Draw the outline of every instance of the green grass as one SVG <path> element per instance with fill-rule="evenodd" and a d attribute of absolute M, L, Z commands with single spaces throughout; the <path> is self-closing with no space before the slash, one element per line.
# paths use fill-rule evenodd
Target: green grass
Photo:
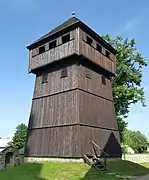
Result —
<path fill-rule="evenodd" d="M 140 176 L 146 174 L 148 174 L 149 172 L 149 163 L 138 164 L 128 161 L 112 161 L 114 162 L 109 162 L 108 165 L 109 171 L 112 172 L 116 172 L 117 174 L 124 175 L 136 176 Z"/>
<path fill-rule="evenodd" d="M 139 164 L 149 169 L 149 162 L 145 162 L 143 163 Z"/>
<path fill-rule="evenodd" d="M 0 172 L 0 180 L 100 180 L 119 180 L 119 178 L 117 178 L 113 175 L 111 175 L 103 174 L 92 168 L 86 164 L 82 163 L 56 163 L 50 162 L 52 163 L 40 163 L 24 164 L 20 166 Z M 139 175 L 143 175 L 147 173 L 149 173 L 149 163 L 145 163 L 141 165 L 125 161 L 118 161 L 114 162 L 108 162 L 108 167 L 110 172 L 115 172 L 122 175 L 135 175 L 135 176 Z"/>

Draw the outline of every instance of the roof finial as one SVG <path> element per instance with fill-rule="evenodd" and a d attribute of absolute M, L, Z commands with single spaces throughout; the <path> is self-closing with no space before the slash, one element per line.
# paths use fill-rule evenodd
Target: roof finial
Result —
<path fill-rule="evenodd" d="M 72 17 L 75 17 L 76 13 L 75 15 L 75 12 L 72 12 Z"/>

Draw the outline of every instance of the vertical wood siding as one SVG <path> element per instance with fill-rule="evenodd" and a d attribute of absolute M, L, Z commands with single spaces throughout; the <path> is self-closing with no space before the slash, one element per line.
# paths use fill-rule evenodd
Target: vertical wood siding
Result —
<path fill-rule="evenodd" d="M 67 77 L 63 78 L 61 78 L 61 72 L 63 67 L 60 67 L 56 69 L 51 70 L 49 71 L 51 72 L 47 71 L 48 76 L 47 83 L 42 83 L 42 73 L 39 75 L 37 75 L 36 80 L 34 91 L 34 98 L 42 97 L 43 96 L 50 95 L 58 93 L 69 90 L 73 89 L 78 87 L 78 66 L 74 64 L 72 65 L 67 65 L 67 70 L 68 72 Z"/>
<path fill-rule="evenodd" d="M 97 72 L 81 65 L 78 66 L 74 64 L 75 65 L 68 65 L 68 77 L 62 78 L 60 77 L 61 73 L 61 69 L 59 68 L 51 70 L 48 74 L 48 82 L 41 84 L 41 75 L 37 76 L 31 112 L 29 127 L 29 136 L 27 148 L 28 148 L 28 152 L 27 156 L 52 157 L 82 157 L 84 153 L 91 153 L 90 141 L 94 141 L 108 153 L 111 153 L 110 156 L 120 157 L 121 155 L 119 141 L 119 135 L 117 131 L 117 126 L 114 107 L 110 82 L 108 78 L 106 80 L 106 86 L 101 84 L 101 78 L 102 72 Z M 113 131 L 114 136 L 108 140 Z M 111 150 L 108 150 L 113 146 L 115 147 Z M 107 141 L 109 145 L 105 145 Z M 109 128 L 107 130 L 102 128 Z M 47 97 L 43 96 L 47 95 Z"/>
<path fill-rule="evenodd" d="M 78 123 L 78 118 L 77 105 L 78 107 L 77 100 L 77 91 L 75 90 L 71 91 L 69 91 L 67 92 L 54 95 L 47 97 L 37 99 L 33 100 L 32 104 L 32 108 L 30 118 L 30 123 L 29 128 L 41 128 L 53 126 L 66 125 L 71 124 Z"/>
<path fill-rule="evenodd" d="M 110 59 L 105 56 L 105 49 L 106 48 L 102 47 L 103 51 L 102 51 L 103 53 L 98 52 L 95 47 L 95 43 L 94 39 L 93 42 L 92 46 L 88 44 L 87 44 L 86 40 L 86 36 L 87 34 L 83 31 L 80 29 L 80 49 L 79 47 L 80 51 L 79 54 L 81 54 L 98 65 L 103 68 L 110 72 L 112 72 L 114 75 L 116 72 L 116 67 L 115 63 L 116 65 L 115 55 L 111 53 L 110 55 Z"/>
<path fill-rule="evenodd" d="M 88 93 L 86 92 L 79 91 L 79 112 L 79 122 L 85 124 L 105 128 L 117 130 L 118 129 L 117 126 L 116 118 L 115 114 L 114 103 L 104 99 Z"/>
<path fill-rule="evenodd" d="M 41 54 L 37 54 L 39 53 L 39 47 L 36 48 L 31 50 L 29 56 L 29 72 L 36 69 L 44 66 L 53 62 L 64 58 L 70 56 L 74 54 L 82 55 L 87 58 L 101 67 L 114 74 L 116 73 L 116 57 L 114 54 L 110 53 L 110 59 L 105 56 L 105 50 L 106 50 L 103 46 L 102 49 L 102 53 L 98 52 L 96 49 L 96 44 L 99 42 L 97 42 L 93 39 L 92 47 L 85 42 L 86 40 L 86 33 L 79 28 L 74 29 L 76 30 L 70 31 L 70 41 L 64 44 L 62 44 L 61 37 L 58 37 L 57 40 L 56 45 L 57 43 L 57 47 L 54 48 Z M 47 46 L 49 42 L 45 44 L 45 47 L 48 47 Z"/>
<path fill-rule="evenodd" d="M 75 40 L 72 40 L 55 48 L 43 53 L 31 58 L 30 67 L 30 71 L 40 67 L 44 66 L 57 60 L 59 60 L 63 58 L 71 55 L 75 53 Z"/>
<path fill-rule="evenodd" d="M 78 126 L 69 126 L 67 127 L 61 127 L 42 129 L 38 129 L 30 130 L 28 133 L 27 153 L 26 155 L 28 156 L 49 157 L 76 157 L 80 155 L 80 150 L 78 147 L 78 139 L 80 138 L 78 132 L 79 129 Z"/>
<path fill-rule="evenodd" d="M 91 147 L 92 149 L 90 142 L 93 141 L 97 144 L 111 157 L 121 157 L 121 149 L 119 141 L 119 133 L 116 131 L 105 130 L 103 129 L 90 127 L 80 126 L 80 143 L 79 141 L 81 148 L 81 152 L 82 154 L 87 153 L 91 153 Z M 103 156 L 102 155 L 99 150 L 98 152 L 97 150 L 98 154 L 99 155 Z"/>
<path fill-rule="evenodd" d="M 57 47 L 54 48 L 41 54 L 38 54 L 38 51 L 39 47 L 36 48 L 30 51 L 29 60 L 30 61 L 29 66 L 29 71 L 31 71 L 40 67 L 44 66 L 53 62 L 69 56 L 78 53 L 78 38 L 79 28 L 76 29 L 70 32 L 70 41 L 66 43 L 62 44 L 61 37 L 59 37 L 55 40 L 57 40 L 56 45 L 57 43 Z M 49 42 L 44 45 L 46 46 Z M 39 55 L 34 55 L 37 54 Z"/>
<path fill-rule="evenodd" d="M 109 78 L 105 76 L 106 80 L 106 85 L 103 85 L 102 83 L 102 79 L 103 71 L 99 72 L 95 72 L 94 70 L 88 68 L 81 65 L 80 65 L 78 69 L 79 73 L 79 88 L 83 90 L 87 91 L 94 94 L 98 96 L 100 96 L 109 100 L 113 101 L 113 97 L 112 92 L 110 79 Z M 90 76 L 90 78 L 87 78 L 86 75 L 86 69 L 89 72 Z"/>
<path fill-rule="evenodd" d="M 91 147 L 92 149 L 90 142 L 93 141 L 99 145 L 104 151 L 110 155 L 110 157 L 121 157 L 121 151 L 119 143 L 119 136 L 118 132 L 114 131 L 111 131 L 98 128 L 88 127 L 76 125 L 77 126 L 59 127 L 55 128 L 39 129 L 35 129 L 29 132 L 28 142 L 27 147 L 27 154 L 25 155 L 32 157 L 72 157 L 76 158 L 79 157 L 83 157 L 83 154 L 92 152 L 91 151 Z M 102 155 L 100 153 L 100 151 L 98 155 Z"/>
<path fill-rule="evenodd" d="M 30 50 L 29 71 L 31 71 L 39 68 L 41 69 L 37 72 L 31 111 L 29 123 L 27 150 L 27 156 L 50 157 L 82 157 L 84 153 L 91 153 L 90 141 L 94 141 L 111 156 L 120 157 L 121 155 L 119 141 L 119 135 L 117 129 L 118 129 L 116 119 L 111 86 L 109 77 L 105 71 L 115 74 L 116 68 L 115 55 L 110 54 L 110 59 L 105 56 L 105 50 L 104 46 L 101 53 L 96 50 L 96 42 L 93 38 L 93 42 L 91 46 L 86 43 L 86 34 L 78 28 L 70 32 L 70 41 L 62 45 L 62 41 L 61 37 L 57 37 L 57 47 L 38 55 L 38 48 Z M 76 63 L 78 57 L 78 62 L 82 56 L 71 56 L 75 54 L 82 55 L 102 68 L 97 68 L 98 72 L 92 67 L 88 67 L 88 65 L 83 65 L 82 61 L 87 59 L 82 60 L 80 65 Z M 61 75 L 62 69 L 67 67 L 68 75 L 62 79 Z M 47 72 L 47 82 L 42 84 L 42 75 Z M 104 75 L 106 79 L 106 85 L 102 85 L 102 75 Z M 48 48 L 48 43 L 45 43 L 46 51 Z M 98 69 L 104 68 L 105 70 L 100 70 Z M 44 66 L 48 68 L 40 68 Z M 63 59 L 63 62 L 58 60 Z M 74 63 L 74 58 L 76 58 Z"/>

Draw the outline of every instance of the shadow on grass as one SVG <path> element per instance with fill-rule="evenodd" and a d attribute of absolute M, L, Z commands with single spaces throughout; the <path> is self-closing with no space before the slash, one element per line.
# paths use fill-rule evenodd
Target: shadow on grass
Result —
<path fill-rule="evenodd" d="M 149 173 L 149 169 L 143 166 L 142 165 L 127 161 L 117 160 L 118 161 L 114 160 L 116 161 L 111 161 L 107 162 L 108 172 L 111 173 L 115 173 L 115 175 L 109 175 L 106 173 L 102 173 L 91 167 L 89 170 L 81 180 L 88 180 L 92 179 L 97 180 L 95 179 L 103 178 L 105 180 L 109 180 L 107 179 L 114 180 L 115 180 L 116 173 L 117 175 L 128 176 L 140 176 L 145 175 Z"/>
<path fill-rule="evenodd" d="M 45 178 L 41 177 L 42 166 L 43 166 L 42 164 L 38 163 L 32 163 L 28 164 L 24 164 L 20 166 L 14 167 L 16 168 L 7 169 L 3 171 L 0 171 L 0 180 L 46 180 Z"/>
<path fill-rule="evenodd" d="M 100 172 L 94 168 L 92 166 L 85 175 L 84 177 L 79 180 L 100 180 L 98 179 L 105 180 L 110 180 L 108 179 L 112 180 L 116 180 L 115 179 L 111 179 L 113 178 L 105 173 Z"/>

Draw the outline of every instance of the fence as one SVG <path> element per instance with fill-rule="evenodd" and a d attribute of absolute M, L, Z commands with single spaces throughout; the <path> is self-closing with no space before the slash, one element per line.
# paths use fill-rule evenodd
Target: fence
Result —
<path fill-rule="evenodd" d="M 132 155 L 127 154 L 123 155 L 122 159 L 125 160 L 130 161 L 136 163 L 149 162 L 149 154 L 134 154 Z"/>

